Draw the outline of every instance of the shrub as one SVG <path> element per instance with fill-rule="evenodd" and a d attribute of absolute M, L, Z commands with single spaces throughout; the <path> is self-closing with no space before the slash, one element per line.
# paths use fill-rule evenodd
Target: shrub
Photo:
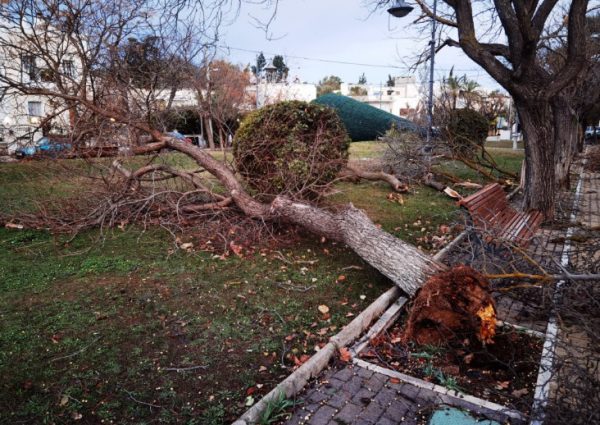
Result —
<path fill-rule="evenodd" d="M 250 114 L 245 118 L 235 136 L 233 150 L 236 166 L 239 172 L 250 187 L 264 197 L 269 198 L 275 195 L 282 194 L 298 199 L 313 199 L 319 196 L 334 179 L 347 160 L 348 136 L 343 124 L 333 109 L 324 106 L 297 101 L 289 101 L 267 106 Z"/>
<path fill-rule="evenodd" d="M 419 134 L 412 132 L 402 132 L 397 130 L 394 125 L 382 138 L 382 142 L 387 145 L 383 158 L 383 164 L 393 174 L 407 180 L 417 181 L 421 179 L 427 172 L 428 167 L 426 155 L 424 151 L 425 142 Z"/>
<path fill-rule="evenodd" d="M 449 146 L 455 155 L 462 156 L 469 158 L 474 156 L 483 145 L 487 136 L 488 128 L 488 121 L 483 115 L 474 110 L 465 108 L 449 111 L 444 129 L 444 135 L 447 140 Z"/>
<path fill-rule="evenodd" d="M 394 125 L 398 130 L 418 132 L 422 131 L 418 126 L 410 121 L 391 114 L 369 105 L 358 101 L 346 96 L 331 94 L 326 94 L 315 99 L 313 103 L 329 106 L 335 109 L 346 127 L 350 138 L 354 141 L 359 141 L 374 140 L 383 135 Z"/>

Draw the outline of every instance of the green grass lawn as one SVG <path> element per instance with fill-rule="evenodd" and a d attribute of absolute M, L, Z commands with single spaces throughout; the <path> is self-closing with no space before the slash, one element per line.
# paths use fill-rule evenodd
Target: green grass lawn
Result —
<path fill-rule="evenodd" d="M 349 151 L 350 155 L 350 159 L 360 160 L 361 159 L 371 159 L 378 158 L 382 157 L 387 147 L 385 143 L 377 141 L 366 141 L 362 142 L 354 142 L 350 144 Z"/>
<path fill-rule="evenodd" d="M 144 233 L 134 229 L 109 235 L 104 244 L 92 243 L 98 232 L 84 233 L 68 243 L 45 232 L 1 229 L 0 234 L 1 315 L 0 330 L 0 423 L 70 423 L 81 415 L 84 423 L 140 423 L 159 419 L 167 423 L 227 424 L 244 410 L 249 390 L 258 399 L 293 370 L 294 357 L 311 354 L 388 287 L 389 283 L 348 249 L 307 239 L 285 250 L 256 252 L 243 259 L 233 256 L 222 259 L 209 253 L 173 252 L 170 236 L 157 230 Z M 316 308 L 323 303 L 331 309 L 327 319 Z M 178 371 L 169 368 L 190 369 Z"/>
<path fill-rule="evenodd" d="M 101 235 L 97 229 L 83 232 L 72 240 L 40 230 L 0 230 L 0 423 L 151 423 L 220 424 L 229 422 L 293 371 L 296 362 L 313 353 L 391 284 L 348 249 L 306 234 L 289 245 L 259 247 L 242 258 L 174 249 L 173 237 L 164 230 L 151 228 L 144 231 L 131 225 L 124 231 L 115 229 Z M 381 183 L 365 182 L 360 184 L 338 183 L 326 202 L 332 205 L 349 202 L 365 210 L 374 221 L 397 236 L 428 249 L 430 237 L 439 234 L 439 225 L 453 220 L 457 209 L 451 199 L 427 187 L 413 187 L 411 193 L 389 201 L 389 188 Z M 0 165 L 0 211 L 16 207 L 32 208 L 36 199 L 70 197 L 86 187 L 86 180 L 73 179 L 73 169 L 57 163 L 32 162 Z M 352 146 L 352 158 L 381 156 L 378 144 L 365 142 Z M 167 161 L 193 170 L 195 164 L 180 155 L 170 155 Z M 499 151 L 496 156 L 515 168 L 519 158 Z M 324 317 L 317 309 L 322 303 L 330 307 L 330 317 Z M 73 162 L 82 172 L 88 164 Z"/>
<path fill-rule="evenodd" d="M 488 153 L 493 157 L 497 164 L 501 169 L 515 174 L 519 174 L 524 155 L 522 151 L 513 151 L 512 149 L 496 148 L 487 148 Z M 447 161 L 440 166 L 441 170 L 454 175 L 464 180 L 484 184 L 487 182 L 486 178 L 482 176 L 475 171 L 459 161 Z M 492 173 L 497 177 L 502 176 L 497 172 Z"/>

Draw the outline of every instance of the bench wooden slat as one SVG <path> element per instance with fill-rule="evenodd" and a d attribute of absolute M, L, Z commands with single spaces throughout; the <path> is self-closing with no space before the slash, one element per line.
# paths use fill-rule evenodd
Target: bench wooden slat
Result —
<path fill-rule="evenodd" d="M 459 201 L 458 205 L 466 209 L 471 216 L 474 226 L 487 234 L 516 243 L 522 246 L 526 246 L 534 235 L 535 231 L 542 221 L 543 217 L 541 213 L 536 211 L 532 212 L 520 212 L 511 207 L 503 189 L 499 184 L 495 183 L 486 186 L 479 191 Z"/>

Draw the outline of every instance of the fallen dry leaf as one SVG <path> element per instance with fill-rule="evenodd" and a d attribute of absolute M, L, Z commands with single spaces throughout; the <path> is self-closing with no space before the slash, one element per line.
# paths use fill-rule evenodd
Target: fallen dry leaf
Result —
<path fill-rule="evenodd" d="M 348 348 L 344 347 L 343 347 L 339 349 L 339 353 L 340 359 L 341 361 L 347 363 L 351 361 L 352 360 L 352 356 Z"/>
<path fill-rule="evenodd" d="M 510 381 L 502 381 L 497 383 L 496 388 L 497 389 L 501 390 L 506 389 L 509 387 L 510 383 Z"/>
<path fill-rule="evenodd" d="M 327 314 L 329 311 L 329 307 L 326 305 L 319 305 L 318 308 L 319 312 L 321 312 L 323 314 Z"/>
<path fill-rule="evenodd" d="M 396 378 L 390 378 L 389 382 L 393 384 L 399 384 L 401 383 L 400 379 Z"/>
<path fill-rule="evenodd" d="M 524 389 L 515 390 L 512 392 L 512 396 L 517 397 L 521 397 L 525 396 L 529 392 L 527 388 L 522 388 Z"/>
<path fill-rule="evenodd" d="M 232 240 L 229 245 L 234 254 L 239 257 L 242 257 L 243 246 L 235 244 Z"/>
<path fill-rule="evenodd" d="M 292 358 L 293 361 L 296 366 L 300 366 L 308 360 L 310 359 L 310 356 L 306 354 L 304 354 L 299 357 L 299 358 L 294 355 Z"/>

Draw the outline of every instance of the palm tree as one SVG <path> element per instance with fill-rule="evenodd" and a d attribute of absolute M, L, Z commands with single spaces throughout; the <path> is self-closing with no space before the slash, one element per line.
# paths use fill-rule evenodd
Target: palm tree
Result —
<path fill-rule="evenodd" d="M 466 75 L 461 77 L 454 76 L 453 67 L 452 67 L 447 78 L 444 78 L 443 81 L 444 90 L 450 98 L 451 104 L 451 110 L 455 110 L 457 106 L 457 102 L 460 95 L 464 80 L 466 79 Z"/>
<path fill-rule="evenodd" d="M 473 80 L 469 80 L 463 75 L 462 86 L 460 92 L 460 96 L 464 99 L 466 108 L 472 109 L 475 103 L 481 99 L 481 93 L 479 92 L 480 84 Z"/>

